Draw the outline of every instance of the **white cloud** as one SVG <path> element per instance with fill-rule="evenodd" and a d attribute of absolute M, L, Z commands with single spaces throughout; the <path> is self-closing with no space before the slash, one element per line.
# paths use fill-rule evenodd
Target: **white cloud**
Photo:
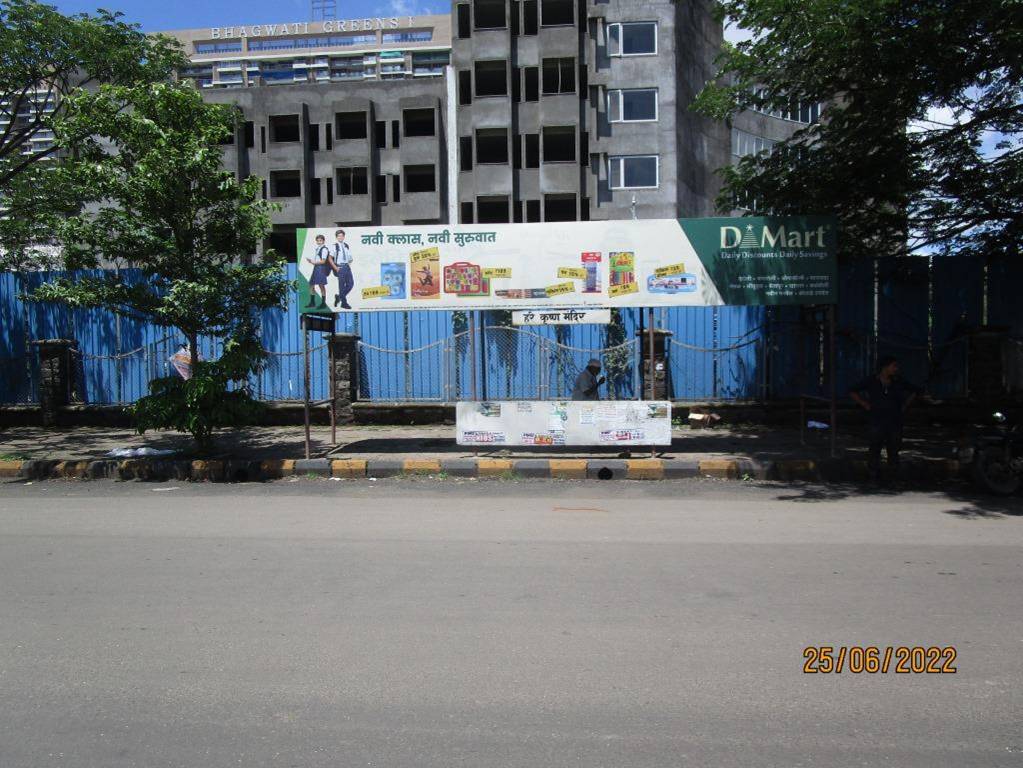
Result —
<path fill-rule="evenodd" d="M 435 12 L 435 3 L 426 2 L 423 0 L 389 0 L 388 6 L 388 13 L 393 16 L 409 16 L 430 14 Z"/>

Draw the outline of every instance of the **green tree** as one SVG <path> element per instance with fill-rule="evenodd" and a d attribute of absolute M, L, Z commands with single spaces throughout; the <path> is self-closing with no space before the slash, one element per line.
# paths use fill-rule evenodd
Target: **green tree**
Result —
<path fill-rule="evenodd" d="M 844 253 L 861 255 L 933 252 L 997 255 L 1017 252 L 1023 232 L 1023 103 L 1023 5 L 1016 0 L 721 0 L 718 5 L 722 19 L 749 32 L 750 39 L 727 47 L 718 62 L 718 78 L 701 92 L 695 107 L 706 116 L 727 120 L 742 109 L 786 110 L 799 103 L 826 103 L 823 117 L 765 155 L 750 156 L 723 170 L 724 184 L 718 207 L 727 210 L 737 206 L 768 213 L 834 213 L 840 218 Z"/>
<path fill-rule="evenodd" d="M 223 169 L 221 143 L 236 130 L 237 112 L 230 106 L 205 103 L 197 90 L 189 84 L 160 83 L 131 86 L 102 85 L 97 91 L 74 94 L 57 126 L 58 140 L 76 136 L 77 154 L 55 166 L 53 174 L 83 205 L 79 213 L 64 220 L 58 230 L 66 269 L 92 269 L 111 264 L 135 270 L 136 274 L 107 270 L 100 275 L 58 279 L 38 287 L 32 299 L 62 302 L 73 307 L 98 307 L 125 316 L 180 330 L 191 346 L 191 380 L 154 383 L 151 398 L 138 404 L 139 428 L 180 428 L 183 424 L 202 444 L 215 428 L 245 421 L 250 414 L 245 407 L 220 408 L 247 396 L 227 393 L 231 383 L 243 382 L 261 359 L 255 314 L 260 310 L 284 306 L 288 287 L 281 265 L 272 254 L 256 264 L 249 257 L 271 228 L 271 206 L 259 198 L 259 181 L 253 177 L 240 181 Z M 225 353 L 220 360 L 199 362 L 198 337 L 202 334 L 222 339 Z"/>
<path fill-rule="evenodd" d="M 52 250 L 44 237 L 55 216 L 74 211 L 75 200 L 47 174 L 48 167 L 62 146 L 49 139 L 64 111 L 65 98 L 81 88 L 89 88 L 100 82 L 126 85 L 167 80 L 175 69 L 187 62 L 177 43 L 169 38 L 145 35 L 134 25 L 124 23 L 118 14 L 100 10 L 95 15 L 79 14 L 67 16 L 48 5 L 30 0 L 4 0 L 0 6 L 0 121 L 0 197 L 3 213 L 0 217 L 0 270 L 43 261 Z M 65 136 L 64 148 L 75 137 Z"/>

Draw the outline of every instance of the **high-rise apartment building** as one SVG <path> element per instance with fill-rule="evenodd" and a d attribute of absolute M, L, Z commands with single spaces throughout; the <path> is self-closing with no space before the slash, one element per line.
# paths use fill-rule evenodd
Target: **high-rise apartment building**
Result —
<path fill-rule="evenodd" d="M 688 107 L 713 72 L 713 62 L 722 41 L 721 26 L 712 19 L 709 0 L 455 0 L 450 15 L 323 20 L 283 24 L 248 24 L 172 32 L 184 45 L 192 64 L 180 76 L 193 80 L 210 101 L 238 105 L 244 117 L 232 143 L 224 148 L 225 165 L 241 175 L 261 177 L 265 197 L 278 203 L 271 245 L 293 255 L 295 228 L 308 226 L 526 222 L 712 215 L 719 184 L 716 170 L 744 153 L 763 151 L 817 114 L 796 107 L 786 115 L 741 114 L 731 128 L 694 114 Z"/>

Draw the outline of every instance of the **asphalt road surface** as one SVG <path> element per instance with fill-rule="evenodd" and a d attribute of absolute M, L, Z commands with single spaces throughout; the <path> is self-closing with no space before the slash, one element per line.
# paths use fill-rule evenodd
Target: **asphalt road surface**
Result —
<path fill-rule="evenodd" d="M 979 502 L 949 494 L 858 495 L 854 490 L 712 482 L 632 483 L 366 481 L 305 481 L 243 486 L 50 482 L 0 485 L 0 767 L 301 766 L 525 767 L 750 766 L 1023 766 L 1023 510 L 1017 502 Z M 805 646 L 954 646 L 956 674 L 805 674 Z"/>

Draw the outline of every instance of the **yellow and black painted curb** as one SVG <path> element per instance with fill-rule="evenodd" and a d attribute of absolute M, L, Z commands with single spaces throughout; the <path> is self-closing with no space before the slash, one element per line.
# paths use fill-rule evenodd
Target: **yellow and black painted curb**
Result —
<path fill-rule="evenodd" d="M 0 461 L 0 482 L 52 479 L 82 480 L 105 479 L 162 481 L 253 482 L 286 478 L 325 477 L 348 479 L 395 477 L 455 477 L 513 479 L 517 478 L 665 480 L 698 477 L 736 480 L 820 481 L 831 482 L 866 479 L 868 469 L 863 461 L 796 459 L 785 459 L 763 462 L 742 458 L 672 459 L 650 458 L 624 459 L 547 459 L 482 457 L 443 459 L 399 458 L 387 459 L 231 460 L 128 459 L 124 460 L 46 460 Z M 963 476 L 963 467 L 955 460 L 915 460 L 904 465 L 908 479 L 941 482 Z"/>

